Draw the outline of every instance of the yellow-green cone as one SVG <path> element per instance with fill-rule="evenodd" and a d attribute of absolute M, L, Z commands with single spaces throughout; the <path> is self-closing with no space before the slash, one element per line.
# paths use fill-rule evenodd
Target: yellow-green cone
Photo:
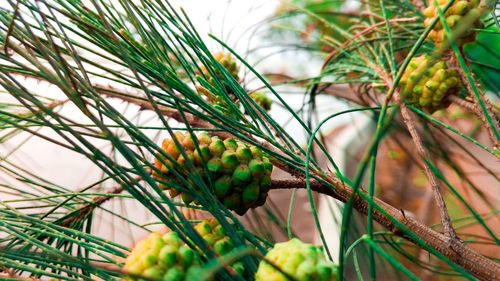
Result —
<path fill-rule="evenodd" d="M 198 253 L 183 245 L 181 241 L 175 232 L 170 232 L 162 236 L 157 233 L 151 233 L 146 239 L 141 241 L 136 245 L 127 259 L 124 268 L 126 272 L 160 280 L 169 281 L 183 281 L 186 273 L 191 267 L 200 265 L 200 259 Z M 138 280 L 128 276 L 125 280 Z"/>
<path fill-rule="evenodd" d="M 411 101 L 416 101 L 418 105 L 432 112 L 439 109 L 445 108 L 450 104 L 443 99 L 448 95 L 456 94 L 460 88 L 458 74 L 456 70 L 449 69 L 445 61 L 440 61 L 430 66 L 430 59 L 426 54 L 412 59 L 401 78 L 399 86 L 403 95 Z"/>
<path fill-rule="evenodd" d="M 336 267 L 333 263 L 326 260 L 321 247 L 304 243 L 298 239 L 294 238 L 286 242 L 275 244 L 274 248 L 269 251 L 265 257 L 267 261 L 269 261 L 286 273 L 299 281 L 337 281 Z M 288 281 L 289 279 L 265 261 L 261 261 L 257 272 L 255 276 L 255 281 Z"/>
<path fill-rule="evenodd" d="M 249 208 L 253 208 L 264 205 L 271 182 L 270 177 L 273 167 L 269 158 L 257 148 L 232 139 L 223 141 L 216 137 L 211 137 L 204 133 L 197 136 L 200 153 L 196 150 L 193 140 L 189 134 L 176 133 L 176 138 L 196 169 L 206 176 L 202 161 L 205 161 L 209 176 L 214 184 L 214 194 L 228 209 L 233 210 L 242 216 Z M 163 151 L 175 160 L 175 164 L 159 154 L 155 160 L 155 168 L 162 172 L 155 171 L 153 176 L 162 182 L 160 187 L 169 191 L 170 195 L 174 197 L 180 194 L 185 203 L 189 203 L 193 200 L 176 188 L 174 184 L 181 185 L 173 173 L 173 169 L 183 176 L 193 172 L 189 168 L 188 162 L 180 152 L 180 150 L 171 139 L 164 139 L 162 146 Z M 163 159 L 165 166 L 159 158 Z"/>
<path fill-rule="evenodd" d="M 217 255 L 222 256 L 228 253 L 234 249 L 234 244 L 226 234 L 224 230 L 220 224 L 214 219 L 207 219 L 195 226 L 195 229 L 202 237 L 207 243 L 208 245 Z M 231 264 L 231 266 L 237 274 L 242 275 L 244 271 L 244 267 L 242 262 L 238 262 Z"/>
<path fill-rule="evenodd" d="M 486 7 L 486 0 L 456 0 L 444 14 L 447 23 L 451 30 L 466 19 L 475 18 L 478 19 L 470 24 L 470 28 L 466 32 L 462 33 L 460 37 L 455 39 L 458 46 L 475 40 L 476 32 L 472 30 L 475 28 L 483 28 L 482 24 L 479 18 L 481 13 Z M 426 18 L 424 24 L 427 28 L 439 15 L 438 10 L 434 4 L 434 0 L 429 0 L 427 8 L 425 9 L 423 13 Z M 438 47 L 445 39 L 445 31 L 443 25 L 438 21 L 431 32 L 429 34 L 429 38 L 433 40 Z M 447 0 L 436 0 L 442 11 L 449 1 Z"/>
<path fill-rule="evenodd" d="M 264 92 L 253 92 L 255 93 L 251 93 L 250 96 L 254 101 L 266 111 L 268 111 L 271 109 L 272 101 Z"/>
<path fill-rule="evenodd" d="M 231 75 L 237 82 L 239 79 L 239 75 L 238 77 L 239 69 L 239 68 L 236 62 L 232 56 L 228 53 L 221 52 L 217 52 L 217 53 L 212 54 L 215 60 L 219 62 Z M 207 76 L 211 76 L 208 70 L 203 66 L 202 65 L 201 69 L 203 73 Z M 219 74 L 217 75 L 220 77 L 223 75 Z"/>

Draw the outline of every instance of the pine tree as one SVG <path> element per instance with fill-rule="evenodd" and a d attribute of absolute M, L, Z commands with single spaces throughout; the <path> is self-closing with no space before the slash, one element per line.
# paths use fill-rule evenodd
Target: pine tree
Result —
<path fill-rule="evenodd" d="M 500 158 L 499 95 L 500 60 L 497 51 L 500 26 L 494 2 L 474 0 L 422 2 L 418 0 L 365 1 L 356 12 L 342 12 L 341 1 L 286 1 L 274 17 L 289 29 L 272 31 L 275 37 L 291 32 L 296 45 L 307 46 L 304 51 L 325 61 L 316 77 L 275 77 L 260 73 L 218 37 L 210 36 L 224 51 L 209 50 L 184 11 L 173 8 L 167 0 L 152 1 L 8 0 L 5 8 L 0 8 L 0 89 L 4 99 L 0 105 L 1 143 L 17 142 L 16 136 L 39 138 L 83 157 L 73 161 L 89 161 L 103 174 L 100 180 L 76 191 L 51 181 L 22 164 L 36 159 L 17 159 L 14 153 L 26 143 L 22 141 L 0 157 L 0 170 L 6 182 L 0 182 L 0 280 L 256 280 L 348 280 L 354 278 L 375 280 L 445 278 L 500 280 L 499 257 L 484 256 L 477 245 L 498 246 L 498 169 L 484 164 Z M 438 208 L 439 225 L 417 220 L 401 206 L 376 196 L 376 182 L 382 175 L 382 163 L 401 154 L 421 172 L 430 189 L 426 208 Z M 355 112 L 364 112 L 376 124 L 353 174 L 339 169 L 320 129 L 330 119 Z M 339 249 L 327 248 L 314 197 L 319 194 L 342 202 Z M 302 234 L 293 232 L 294 195 L 297 189 L 306 189 L 312 212 L 306 218 L 313 221 L 323 245 L 297 239 Z M 127 247 L 122 241 L 105 239 L 94 233 L 96 212 L 106 213 L 113 221 L 98 225 L 124 235 L 118 224 L 152 233 L 141 241 L 135 237 L 135 248 Z M 132 209 L 129 217 L 106 206 L 121 199 L 140 204 L 167 233 L 159 233 L 135 221 Z M 327 118 L 317 121 L 319 95 L 332 95 L 350 102 L 351 109 L 329 113 Z M 306 135 L 307 145 L 298 142 L 273 116 L 271 105 L 284 111 Z M 268 194 L 277 189 L 293 190 L 288 219 L 275 210 Z M 295 85 L 304 95 L 303 109 L 298 112 L 287 103 L 286 94 L 278 90 L 281 85 Z M 480 134 L 470 134 L 451 118 L 453 107 L 480 124 Z M 119 110 L 118 100 L 149 116 L 158 125 L 148 126 Z M 493 181 L 487 193 L 470 180 L 470 167 L 487 175 Z M 50 98 L 51 94 L 26 85 L 32 80 L 48 84 L 64 98 Z M 262 220 L 288 235 L 288 242 L 279 243 L 262 225 Z M 387 143 L 399 141 L 400 154 L 393 152 L 387 157 L 380 152 Z M 330 91 L 337 84 L 350 85 L 349 94 Z M 255 78 L 262 87 L 248 90 L 244 81 Z M 471 162 L 468 169 L 456 163 L 457 154 Z M 77 122 L 65 108 L 72 107 L 82 116 Z M 477 226 L 478 233 L 461 233 L 462 227 Z M 271 172 L 281 170 L 292 178 L 276 178 Z M 192 213 L 211 218 L 201 223 Z M 450 180 L 452 176 L 465 183 L 459 186 Z M 319 162 L 319 157 L 327 157 L 328 166 Z"/>

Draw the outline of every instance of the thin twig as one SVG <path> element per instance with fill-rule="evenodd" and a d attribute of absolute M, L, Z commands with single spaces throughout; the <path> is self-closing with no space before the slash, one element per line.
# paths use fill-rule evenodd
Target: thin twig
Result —
<path fill-rule="evenodd" d="M 376 28 L 386 24 L 386 21 L 382 21 L 372 25 L 357 33 L 343 43 L 337 48 L 331 52 L 325 60 L 322 66 L 321 70 L 323 70 L 331 59 L 339 52 L 344 48 L 352 41 L 359 37 L 376 29 Z M 403 18 L 391 19 L 390 18 L 389 23 L 393 23 L 412 22 L 416 21 L 420 18 L 416 17 L 411 17 L 413 18 Z"/>
<path fill-rule="evenodd" d="M 466 101 L 467 100 L 462 99 L 455 95 L 449 95 L 445 98 L 449 101 L 467 110 L 471 113 L 475 115 L 478 113 L 477 108 L 474 103 Z"/>
<path fill-rule="evenodd" d="M 439 210 L 440 214 L 441 221 L 444 229 L 444 233 L 452 239 L 459 239 L 452 225 L 450 217 L 448 213 L 444 199 L 441 193 L 441 188 L 434 174 L 426 162 L 424 161 L 423 165 L 424 171 L 431 185 L 433 192 L 435 201 Z M 431 160 L 430 156 L 428 152 L 424 147 L 423 142 L 419 134 L 416 129 L 414 117 L 406 105 L 402 103 L 400 107 L 401 114 L 411 136 L 417 150 L 417 151 L 422 158 L 429 161 Z"/>
<path fill-rule="evenodd" d="M 59 225 L 65 227 L 70 227 L 73 223 L 79 221 L 87 216 L 92 213 L 95 209 L 114 197 L 112 196 L 103 195 L 101 196 L 97 196 L 92 199 L 92 202 L 86 203 L 84 204 L 74 212 L 78 212 L 78 213 L 68 218 Z M 124 190 L 124 185 L 119 185 L 121 186 L 117 186 L 106 192 L 106 194 L 113 195 L 122 193 Z M 141 178 L 136 178 L 136 180 L 141 180 Z"/>

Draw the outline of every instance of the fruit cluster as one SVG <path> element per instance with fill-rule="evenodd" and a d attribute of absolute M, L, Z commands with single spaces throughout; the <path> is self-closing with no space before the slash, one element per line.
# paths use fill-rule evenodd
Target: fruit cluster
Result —
<path fill-rule="evenodd" d="M 174 169 L 178 175 L 186 176 L 193 173 L 188 164 L 188 159 L 200 174 L 211 179 L 214 184 L 214 194 L 227 208 L 241 215 L 249 209 L 264 205 L 271 182 L 270 177 L 273 167 L 268 156 L 256 147 L 247 145 L 237 140 L 231 139 L 221 140 L 217 137 L 210 137 L 206 132 L 197 136 L 177 132 L 175 136 L 181 147 L 178 147 L 172 139 L 165 139 L 162 144 L 162 150 L 168 155 L 170 160 L 159 153 L 155 159 L 155 167 L 159 172 L 155 171 L 153 176 L 160 181 L 160 188 L 165 189 L 174 197 L 180 194 L 183 201 L 187 204 L 194 201 L 189 195 L 177 187 L 182 186 L 180 179 L 173 173 Z M 192 137 L 194 136 L 198 144 L 198 150 Z M 204 165 L 206 163 L 207 173 L 205 172 Z M 181 149 L 185 152 L 185 156 L 181 153 Z"/>
<path fill-rule="evenodd" d="M 222 256 L 228 253 L 234 249 L 234 245 L 229 236 L 228 237 L 221 225 L 214 219 L 209 219 L 203 221 L 195 226 L 195 230 L 200 234 L 207 244 L 218 256 Z M 242 262 L 237 262 L 231 265 L 237 274 L 242 275 L 244 271 L 244 267 Z"/>
<path fill-rule="evenodd" d="M 433 111 L 447 107 L 448 103 L 444 101 L 444 97 L 451 94 L 455 94 L 459 89 L 459 79 L 457 71 L 449 68 L 444 60 L 431 65 L 430 59 L 426 54 L 421 56 L 412 58 L 407 68 L 402 76 L 399 84 L 403 94 L 411 101 L 417 102 L 419 106 L 424 107 L 431 111 Z"/>
<path fill-rule="evenodd" d="M 332 263 L 326 260 L 321 247 L 311 245 L 304 243 L 295 237 L 287 242 L 275 244 L 274 248 L 268 252 L 265 258 L 282 271 L 299 281 L 333 281 L 337 280 L 336 271 L 336 266 Z M 265 261 L 262 261 L 255 276 L 255 281 L 288 281 L 289 279 L 283 274 Z"/>
<path fill-rule="evenodd" d="M 176 232 L 170 232 L 162 236 L 157 233 L 151 233 L 146 239 L 141 241 L 136 245 L 127 259 L 125 264 L 124 269 L 128 273 L 166 281 L 181 281 L 186 279 L 188 274 L 195 275 L 196 271 L 203 267 L 199 253 L 184 245 L 178 236 Z M 234 245 L 231 240 L 222 227 L 215 219 L 207 219 L 196 225 L 194 228 L 206 242 L 209 248 L 215 252 L 217 256 L 222 256 L 228 253 L 234 249 Z M 230 265 L 236 273 L 242 275 L 244 271 L 243 262 L 237 262 Z M 131 281 L 138 280 L 132 277 L 128 277 L 124 280 Z"/>
<path fill-rule="evenodd" d="M 477 0 L 460 0 L 453 3 L 444 14 L 447 24 L 452 30 L 459 22 L 463 21 L 467 14 L 476 19 L 471 25 L 471 27 L 458 38 L 455 40 L 459 46 L 475 40 L 476 33 L 471 29 L 476 28 L 482 28 L 482 24 L 479 18 L 481 11 L 479 8 L 485 7 L 485 1 Z M 424 15 L 426 18 L 424 24 L 427 28 L 439 15 L 438 10 L 434 4 L 434 0 L 428 0 L 428 6 L 424 11 Z M 445 39 L 445 31 L 442 24 L 438 21 L 433 30 L 429 33 L 429 37 L 434 41 L 436 45 L 440 45 Z M 437 0 L 440 9 L 443 10 L 449 1 L 450 0 Z"/>
<path fill-rule="evenodd" d="M 139 242 L 134 248 L 125 263 L 124 270 L 130 273 L 143 276 L 148 278 L 152 278 L 167 281 L 179 281 L 184 280 L 187 271 L 192 267 L 200 264 L 200 259 L 198 253 L 187 247 L 182 244 L 176 232 L 170 232 L 162 236 L 157 233 L 151 233 L 146 239 Z M 128 276 L 125 280 L 138 280 Z"/>

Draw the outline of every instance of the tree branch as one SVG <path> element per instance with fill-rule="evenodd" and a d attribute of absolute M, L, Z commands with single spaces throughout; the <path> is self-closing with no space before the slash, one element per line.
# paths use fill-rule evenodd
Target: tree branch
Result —
<path fill-rule="evenodd" d="M 467 100 L 462 99 L 455 95 L 449 95 L 445 98 L 449 101 L 465 109 L 471 113 L 477 116 L 478 113 L 477 108 L 474 103 L 466 101 Z"/>
<path fill-rule="evenodd" d="M 435 201 L 439 210 L 440 214 L 441 221 L 444 229 L 445 235 L 449 236 L 452 240 L 459 240 L 458 236 L 453 228 L 443 197 L 441 193 L 441 188 L 434 174 L 426 162 L 424 161 L 423 165 L 424 171 L 431 185 L 433 192 Z M 415 121 L 413 115 L 409 111 L 407 106 L 403 102 L 400 106 L 401 114 L 410 134 L 415 145 L 418 153 L 423 160 L 431 160 L 430 156 L 426 149 L 424 148 L 422 140 L 415 126 Z"/>

